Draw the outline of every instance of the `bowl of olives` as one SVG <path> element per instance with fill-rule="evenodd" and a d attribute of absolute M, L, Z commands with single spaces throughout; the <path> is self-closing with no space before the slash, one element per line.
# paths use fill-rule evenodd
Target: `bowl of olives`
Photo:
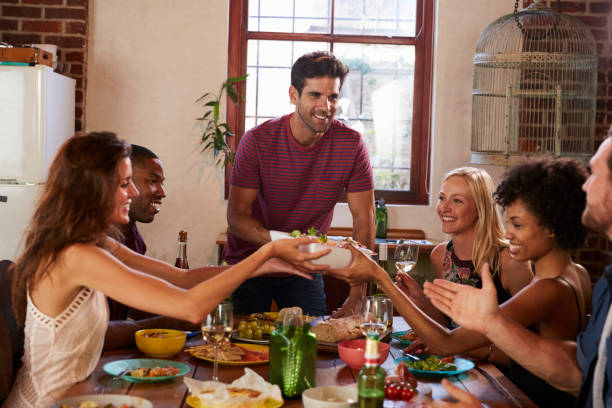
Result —
<path fill-rule="evenodd" d="M 254 314 L 245 319 L 241 320 L 237 327 L 236 337 L 240 339 L 249 340 L 255 340 L 262 341 L 269 340 L 269 337 L 275 329 L 275 322 L 262 317 L 256 316 L 260 314 Z"/>

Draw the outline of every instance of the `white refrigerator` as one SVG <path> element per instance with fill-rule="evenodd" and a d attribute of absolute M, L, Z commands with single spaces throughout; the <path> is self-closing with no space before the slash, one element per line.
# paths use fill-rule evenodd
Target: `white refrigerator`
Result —
<path fill-rule="evenodd" d="M 49 67 L 40 65 L 34 66 L 0 66 L 0 259 L 8 259 L 15 260 L 23 248 L 23 234 L 27 227 L 43 188 L 51 162 L 57 150 L 63 142 L 74 134 L 75 102 L 75 79 L 56 73 Z"/>

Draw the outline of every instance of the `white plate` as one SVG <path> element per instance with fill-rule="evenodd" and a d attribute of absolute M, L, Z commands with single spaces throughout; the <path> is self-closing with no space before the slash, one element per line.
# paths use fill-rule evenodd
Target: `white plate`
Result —
<path fill-rule="evenodd" d="M 119 407 L 123 404 L 127 404 L 133 408 L 153 408 L 153 404 L 149 401 L 140 397 L 117 394 L 94 394 L 88 395 L 70 397 L 57 401 L 50 406 L 50 408 L 61 408 L 62 405 L 66 405 L 77 408 L 80 403 L 87 401 L 91 401 L 97 403 L 102 408 L 107 404 L 112 404 Z"/>

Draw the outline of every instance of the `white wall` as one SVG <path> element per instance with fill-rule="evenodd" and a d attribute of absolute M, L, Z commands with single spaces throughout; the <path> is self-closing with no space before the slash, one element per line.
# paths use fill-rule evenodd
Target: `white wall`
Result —
<path fill-rule="evenodd" d="M 189 233 L 189 258 L 192 266 L 216 261 L 216 235 L 226 228 L 222 172 L 198 152 L 199 125 L 194 119 L 198 114 L 198 107 L 192 102 L 204 92 L 217 90 L 227 73 L 227 34 L 228 0 L 93 0 L 90 4 L 90 27 L 86 116 L 86 130 L 112 130 L 130 142 L 147 146 L 159 155 L 165 167 L 167 196 L 161 211 L 152 224 L 138 226 L 148 246 L 148 255 L 169 261 L 174 261 L 178 229 L 186 229 Z M 430 189 L 433 203 L 428 206 L 389 206 L 390 228 L 419 228 L 425 230 L 429 237 L 443 239 L 435 212 L 435 200 L 443 174 L 450 169 L 467 164 L 470 158 L 469 146 L 471 113 L 472 61 L 477 39 L 484 27 L 497 18 L 512 11 L 512 3 L 484 0 L 437 0 L 432 129 L 432 169 Z M 333 226 L 351 226 L 351 219 L 346 205 L 339 205 L 335 212 Z M 494 168 L 493 175 L 499 175 L 500 170 Z"/>

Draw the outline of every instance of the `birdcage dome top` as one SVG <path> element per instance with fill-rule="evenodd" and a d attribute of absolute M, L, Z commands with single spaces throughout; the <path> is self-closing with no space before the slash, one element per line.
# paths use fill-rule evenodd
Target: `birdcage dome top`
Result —
<path fill-rule="evenodd" d="M 545 66 L 549 68 L 590 69 L 597 66 L 597 58 L 596 45 L 590 30 L 577 18 L 551 10 L 544 5 L 542 1 L 537 0 L 528 7 L 520 11 L 506 15 L 492 22 L 481 34 L 478 41 L 474 58 L 474 65 L 505 68 L 527 68 L 532 65 L 542 68 Z"/>

